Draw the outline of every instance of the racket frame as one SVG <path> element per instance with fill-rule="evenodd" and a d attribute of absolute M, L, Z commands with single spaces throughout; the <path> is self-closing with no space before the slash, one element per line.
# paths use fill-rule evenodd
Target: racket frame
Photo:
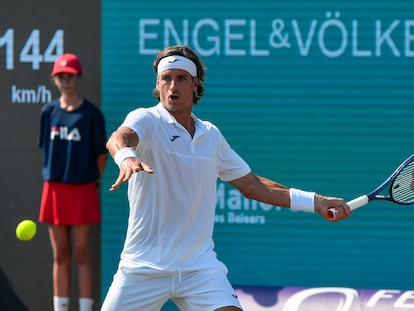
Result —
<path fill-rule="evenodd" d="M 401 205 L 409 205 L 413 203 L 407 203 L 396 201 L 393 197 L 391 193 L 391 187 L 388 188 L 388 196 L 380 195 L 380 194 L 387 186 L 391 186 L 393 182 L 399 173 L 409 164 L 414 161 L 414 154 L 412 154 L 398 166 L 390 176 L 377 187 L 368 194 L 367 195 L 363 195 L 352 200 L 346 203 L 352 211 L 353 210 L 365 205 L 371 201 L 376 200 L 383 200 L 390 201 L 396 204 Z M 328 216 L 333 220 L 336 218 L 336 212 L 337 212 L 335 208 L 330 208 L 328 212 Z"/>

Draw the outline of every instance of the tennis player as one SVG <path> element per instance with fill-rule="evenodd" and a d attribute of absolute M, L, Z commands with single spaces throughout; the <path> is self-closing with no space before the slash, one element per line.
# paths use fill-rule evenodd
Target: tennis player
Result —
<path fill-rule="evenodd" d="M 226 266 L 217 259 L 212 238 L 215 212 L 217 178 L 224 180 L 239 190 L 245 197 L 270 204 L 308 212 L 316 212 L 329 221 L 328 208 L 335 207 L 339 211 L 336 220 L 341 220 L 352 214 L 343 199 L 322 196 L 314 193 L 287 187 L 253 173 L 248 165 L 229 145 L 216 126 L 195 116 L 192 110 L 204 94 L 205 68 L 196 53 L 186 46 L 171 46 L 158 53 L 153 65 L 156 75 L 156 86 L 152 94 L 160 102 L 151 108 L 139 108 L 129 113 L 119 128 L 112 134 L 107 143 L 107 147 L 120 169 L 119 175 L 110 190 L 114 191 L 123 183 L 128 181 L 128 195 L 130 211 L 126 238 L 119 265 L 102 307 L 102 311 L 117 311 L 160 310 L 168 300 L 172 300 L 180 310 L 196 311 L 217 310 L 223 311 L 242 310 L 236 294 L 228 280 Z"/>

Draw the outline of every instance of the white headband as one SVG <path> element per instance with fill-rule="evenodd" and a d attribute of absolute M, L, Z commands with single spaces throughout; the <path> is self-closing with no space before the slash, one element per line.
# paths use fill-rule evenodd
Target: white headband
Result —
<path fill-rule="evenodd" d="M 187 71 L 192 77 L 196 77 L 197 75 L 197 68 L 193 61 L 185 57 L 177 55 L 170 55 L 172 56 L 168 56 L 161 59 L 157 67 L 157 72 L 158 76 L 164 71 L 170 69 L 181 69 Z"/>

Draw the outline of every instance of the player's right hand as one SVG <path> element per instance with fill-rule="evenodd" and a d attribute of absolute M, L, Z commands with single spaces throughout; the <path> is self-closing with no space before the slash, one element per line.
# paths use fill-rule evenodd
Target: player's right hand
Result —
<path fill-rule="evenodd" d="M 322 196 L 317 194 L 315 196 L 315 212 L 319 213 L 321 217 L 327 220 L 332 222 L 342 220 L 352 215 L 352 212 L 350 208 L 343 199 L 339 198 Z M 336 212 L 336 217 L 331 219 L 329 212 L 331 208 L 335 208 Z"/>

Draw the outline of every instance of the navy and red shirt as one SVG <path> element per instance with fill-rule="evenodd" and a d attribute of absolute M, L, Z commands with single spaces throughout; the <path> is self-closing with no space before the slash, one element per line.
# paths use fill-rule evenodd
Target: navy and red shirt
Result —
<path fill-rule="evenodd" d="M 97 158 L 102 154 L 106 153 L 106 134 L 105 123 L 103 115 L 99 109 L 86 99 L 83 102 L 78 108 L 72 111 L 67 111 L 61 108 L 59 100 L 57 99 L 45 105 L 41 110 L 38 146 L 42 149 L 42 175 L 44 180 L 78 184 L 96 181 L 99 177 L 99 171 L 97 165 Z"/>

